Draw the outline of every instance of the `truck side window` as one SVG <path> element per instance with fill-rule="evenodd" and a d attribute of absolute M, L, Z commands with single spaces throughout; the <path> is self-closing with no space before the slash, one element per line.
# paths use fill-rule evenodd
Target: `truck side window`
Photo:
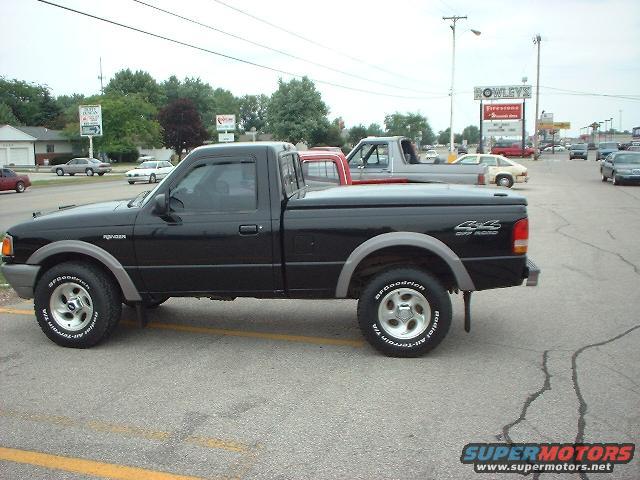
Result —
<path fill-rule="evenodd" d="M 302 166 L 305 178 L 311 180 L 329 182 L 339 184 L 340 182 L 338 172 L 335 163 L 330 161 L 311 161 L 309 162 L 303 162 Z"/>
<path fill-rule="evenodd" d="M 362 165 L 366 168 L 388 168 L 389 162 L 389 149 L 387 144 L 364 144 L 355 152 L 348 165 L 357 167 L 357 166 Z"/>
<path fill-rule="evenodd" d="M 304 187 L 303 173 L 299 169 L 299 160 L 296 152 L 282 154 L 279 160 L 281 179 L 285 195 L 288 197 L 298 190 Z"/>
<path fill-rule="evenodd" d="M 209 162 L 198 165 L 182 178 L 171 193 L 170 207 L 174 210 L 180 212 L 217 212 L 221 213 L 257 210 L 256 163 L 251 160 L 225 160 L 223 161 Z"/>

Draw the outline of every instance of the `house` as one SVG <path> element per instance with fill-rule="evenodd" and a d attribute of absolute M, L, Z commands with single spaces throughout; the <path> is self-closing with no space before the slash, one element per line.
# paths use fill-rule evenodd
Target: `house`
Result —
<path fill-rule="evenodd" d="M 74 153 L 72 143 L 58 130 L 51 130 L 44 127 L 36 127 L 1 125 L 0 130 L 0 166 L 7 165 L 25 166 L 44 165 L 57 155 Z"/>

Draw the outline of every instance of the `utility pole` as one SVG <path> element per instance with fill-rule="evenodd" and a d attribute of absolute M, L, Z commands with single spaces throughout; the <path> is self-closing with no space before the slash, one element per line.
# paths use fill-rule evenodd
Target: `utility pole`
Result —
<path fill-rule="evenodd" d="M 536 98 L 535 115 L 535 119 L 534 126 L 535 124 L 534 137 L 534 152 L 535 150 L 534 159 L 536 160 L 540 157 L 538 152 L 539 148 L 538 135 L 539 127 L 538 129 L 539 115 L 539 94 L 540 72 L 540 50 L 541 36 L 538 34 L 534 37 L 533 42 L 537 47 L 537 62 L 536 85 Z"/>
<path fill-rule="evenodd" d="M 442 17 L 443 20 L 450 20 L 453 22 L 450 26 L 453 35 L 452 54 L 451 86 L 450 91 L 450 140 L 449 157 L 448 162 L 453 161 L 454 151 L 454 143 L 453 120 L 454 96 L 455 61 L 455 52 L 456 48 L 455 40 L 456 24 L 458 20 L 467 19 L 467 16 L 454 16 L 448 17 Z"/>
<path fill-rule="evenodd" d="M 99 57 L 100 59 L 100 74 L 98 78 L 99 78 L 100 82 L 100 89 L 102 96 L 104 93 L 103 83 L 103 79 L 102 66 L 101 57 Z"/>

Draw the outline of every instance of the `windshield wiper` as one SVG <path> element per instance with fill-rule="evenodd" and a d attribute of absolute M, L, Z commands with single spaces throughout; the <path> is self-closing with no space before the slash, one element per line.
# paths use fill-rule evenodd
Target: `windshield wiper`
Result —
<path fill-rule="evenodd" d="M 127 203 L 127 207 L 130 208 L 138 203 L 142 202 L 151 191 L 152 190 L 150 190 L 139 193 L 136 197 L 132 199 Z"/>

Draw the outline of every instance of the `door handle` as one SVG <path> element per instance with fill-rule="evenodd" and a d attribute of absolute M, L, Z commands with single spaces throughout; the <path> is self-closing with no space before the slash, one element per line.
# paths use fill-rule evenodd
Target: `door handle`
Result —
<path fill-rule="evenodd" d="M 239 231 L 240 235 L 254 235 L 258 234 L 259 229 L 258 225 L 253 224 L 255 225 L 240 225 L 239 227 Z"/>

